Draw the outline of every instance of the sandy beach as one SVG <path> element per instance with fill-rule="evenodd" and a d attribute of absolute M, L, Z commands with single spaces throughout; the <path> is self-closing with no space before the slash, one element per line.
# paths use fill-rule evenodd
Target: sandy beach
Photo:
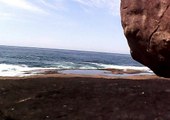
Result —
<path fill-rule="evenodd" d="M 17 77 L 10 78 L 0 77 L 0 119 L 3 120 L 89 120 L 155 120 L 166 120 L 170 119 L 170 80 L 162 78 L 152 75 L 148 76 L 144 76 L 116 77 L 95 76 L 75 75 L 53 74 L 46 74 L 37 76 L 17 78 Z"/>

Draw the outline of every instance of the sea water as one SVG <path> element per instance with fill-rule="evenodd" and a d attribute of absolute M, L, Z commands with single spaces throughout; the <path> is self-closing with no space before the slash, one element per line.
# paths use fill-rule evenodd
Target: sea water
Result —
<path fill-rule="evenodd" d="M 39 74 L 45 72 L 43 71 L 52 70 L 83 70 L 90 70 L 111 69 L 128 69 L 139 70 L 145 72 L 150 72 L 149 68 L 145 67 L 137 62 L 133 60 L 129 54 L 107 53 L 95 52 L 77 51 L 73 50 L 51 49 L 39 48 L 23 47 L 1 46 L 0 47 L 0 76 L 23 76 Z"/>

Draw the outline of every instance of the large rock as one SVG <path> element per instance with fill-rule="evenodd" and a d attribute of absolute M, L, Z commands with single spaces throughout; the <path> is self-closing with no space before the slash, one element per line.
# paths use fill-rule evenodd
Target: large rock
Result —
<path fill-rule="evenodd" d="M 131 54 L 134 59 L 147 66 L 154 71 L 157 75 L 165 77 L 170 77 L 170 0 L 121 0 L 121 11 L 122 25 L 124 29 L 124 32 L 131 50 Z"/>

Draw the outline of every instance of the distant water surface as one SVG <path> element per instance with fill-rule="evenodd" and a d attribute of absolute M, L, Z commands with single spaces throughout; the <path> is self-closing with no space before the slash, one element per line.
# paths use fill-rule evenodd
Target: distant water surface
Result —
<path fill-rule="evenodd" d="M 21 76 L 28 75 L 37 74 L 45 70 L 69 70 L 96 69 L 108 69 L 112 68 L 117 69 L 132 69 L 137 70 L 148 71 L 150 70 L 146 67 L 145 67 L 133 60 L 129 54 L 106 53 L 94 52 L 76 51 L 70 50 L 52 49 L 36 48 L 22 47 L 0 46 L 0 76 Z"/>

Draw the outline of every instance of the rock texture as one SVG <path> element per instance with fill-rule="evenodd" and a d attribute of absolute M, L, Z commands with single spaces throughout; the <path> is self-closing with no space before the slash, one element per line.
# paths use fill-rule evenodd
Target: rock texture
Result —
<path fill-rule="evenodd" d="M 147 66 L 153 70 L 157 75 L 165 77 L 170 77 L 170 0 L 121 0 L 121 12 L 122 24 L 124 31 L 126 37 L 131 50 L 131 54 L 134 59 Z"/>

